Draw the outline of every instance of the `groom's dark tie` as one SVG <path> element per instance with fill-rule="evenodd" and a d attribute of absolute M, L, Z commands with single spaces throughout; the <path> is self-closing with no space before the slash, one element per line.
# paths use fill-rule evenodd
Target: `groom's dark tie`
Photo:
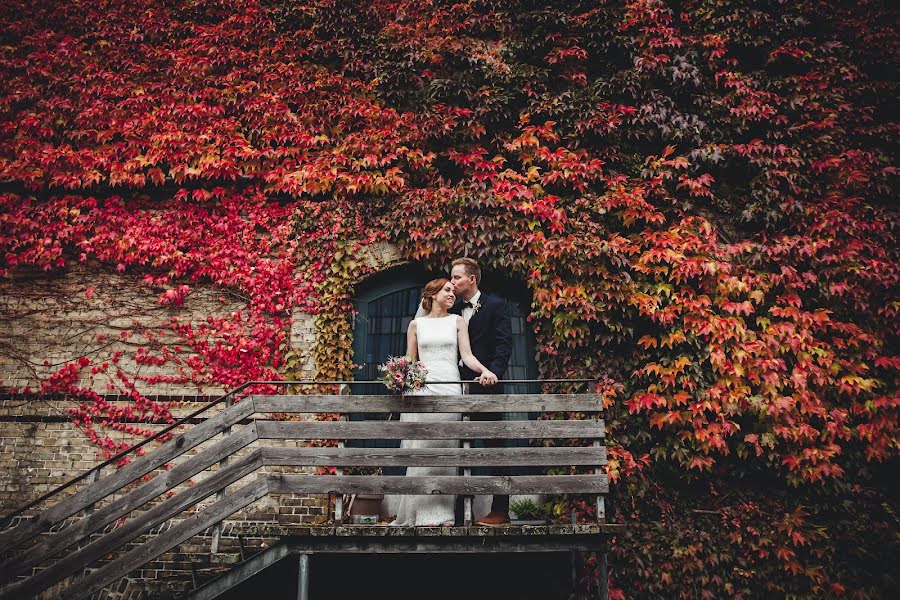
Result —
<path fill-rule="evenodd" d="M 469 301 L 465 301 L 462 303 L 462 307 L 465 308 L 472 308 L 473 306 L 473 304 Z"/>

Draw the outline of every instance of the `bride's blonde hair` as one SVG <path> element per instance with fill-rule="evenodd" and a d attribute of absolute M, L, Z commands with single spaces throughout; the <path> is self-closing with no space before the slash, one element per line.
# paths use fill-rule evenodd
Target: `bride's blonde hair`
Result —
<path fill-rule="evenodd" d="M 433 306 L 433 297 L 450 281 L 446 278 L 439 278 L 430 281 L 425 286 L 423 290 L 421 302 L 423 308 L 426 312 L 430 312 Z"/>

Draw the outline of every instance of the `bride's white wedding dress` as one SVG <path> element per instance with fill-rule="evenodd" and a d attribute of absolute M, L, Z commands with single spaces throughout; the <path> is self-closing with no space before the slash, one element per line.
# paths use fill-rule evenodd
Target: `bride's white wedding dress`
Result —
<path fill-rule="evenodd" d="M 457 395 L 462 393 L 460 384 L 434 384 L 429 381 L 460 381 L 460 376 L 458 364 L 457 314 L 441 318 L 421 317 L 415 319 L 419 359 L 427 367 L 426 386 L 413 395 Z M 390 525 L 405 526 L 435 526 L 454 519 L 455 495 L 406 495 L 385 498 L 389 507 L 396 506 L 396 519 Z M 424 422 L 461 421 L 460 413 L 401 413 L 400 422 Z M 459 440 L 402 440 L 400 448 L 459 448 Z M 408 467 L 406 476 L 453 476 L 458 474 L 457 467 Z"/>

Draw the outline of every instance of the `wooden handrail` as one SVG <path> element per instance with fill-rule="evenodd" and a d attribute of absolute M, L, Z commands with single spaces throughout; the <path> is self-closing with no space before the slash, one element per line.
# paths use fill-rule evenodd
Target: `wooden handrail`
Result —
<path fill-rule="evenodd" d="M 226 401 L 251 386 L 277 386 L 306 385 L 313 386 L 383 384 L 378 380 L 363 380 L 359 381 L 347 380 L 320 381 L 308 380 L 277 380 L 275 381 L 248 381 L 204 406 L 138 443 L 116 454 L 103 462 L 4 516 L 0 517 L 0 528 L 6 527 L 14 518 L 49 499 L 71 486 L 84 480 L 103 468 L 119 461 L 152 441 L 156 440 L 221 403 Z M 502 380 L 500 384 L 543 384 L 588 383 L 597 381 L 597 379 L 577 379 L 515 380 Z M 467 384 L 472 382 L 466 381 L 437 381 L 429 383 L 440 384 Z"/>
<path fill-rule="evenodd" d="M 79 482 L 89 477 L 93 473 L 124 458 L 152 441 L 156 440 L 221 403 L 235 396 L 248 387 L 260 385 L 338 385 L 346 382 L 339 381 L 251 381 L 244 383 L 197 410 L 171 424 L 153 435 L 118 453 L 96 466 L 68 481 L 8 514 L 0 518 L 0 527 L 4 527 L 16 517 Z"/>
<path fill-rule="evenodd" d="M 347 413 L 448 412 L 458 413 L 535 412 L 578 412 L 591 413 L 603 411 L 600 394 L 507 394 L 503 395 L 491 395 L 489 402 L 485 401 L 486 395 L 404 396 L 377 395 L 341 396 L 313 395 L 280 395 L 276 396 L 258 395 L 252 396 L 258 412 L 299 413 Z"/>
<path fill-rule="evenodd" d="M 568 493 L 603 494 L 608 492 L 608 481 L 605 475 L 474 476 L 374 476 L 352 475 L 337 476 L 272 474 L 270 478 L 270 493 L 325 493 L 334 492 L 346 494 L 364 493 L 375 494 L 411 494 L 426 495 L 439 493 L 453 495 L 501 495 L 548 493 Z"/>

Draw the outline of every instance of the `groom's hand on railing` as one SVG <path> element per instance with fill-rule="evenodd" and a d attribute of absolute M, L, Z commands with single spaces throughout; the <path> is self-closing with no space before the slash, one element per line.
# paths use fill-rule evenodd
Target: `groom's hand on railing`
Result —
<path fill-rule="evenodd" d="M 486 386 L 490 386 L 494 385 L 499 381 L 496 375 L 490 371 L 486 370 L 482 372 L 476 380 L 480 385 Z"/>

